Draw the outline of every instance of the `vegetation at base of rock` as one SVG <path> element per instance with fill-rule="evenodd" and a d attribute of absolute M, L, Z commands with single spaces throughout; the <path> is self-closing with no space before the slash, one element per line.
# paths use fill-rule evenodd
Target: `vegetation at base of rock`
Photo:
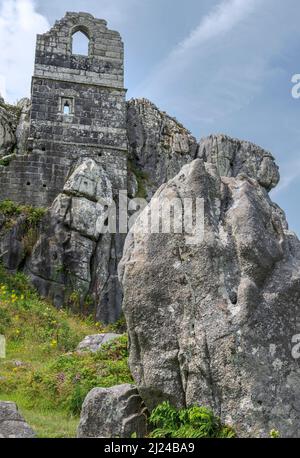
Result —
<path fill-rule="evenodd" d="M 3 225 L 4 232 L 18 226 L 22 228 L 23 233 L 22 240 L 24 255 L 30 255 L 39 235 L 39 226 L 42 219 L 46 212 L 46 209 L 42 208 L 35 208 L 28 205 L 20 205 L 10 200 L 0 201 L 0 214 L 4 218 L 2 223 Z"/>
<path fill-rule="evenodd" d="M 128 170 L 129 170 L 134 174 L 137 181 L 138 187 L 137 193 L 135 197 L 143 198 L 146 199 L 147 197 L 146 183 L 149 181 L 149 177 L 147 173 L 142 171 L 141 169 L 137 167 L 133 160 L 129 159 L 128 160 Z"/>
<path fill-rule="evenodd" d="M 85 396 L 93 387 L 100 386 L 107 387 L 123 383 L 133 383 L 127 364 L 127 335 L 106 344 L 95 354 L 87 352 L 80 354 L 75 352 L 77 345 L 86 335 L 110 331 L 110 328 L 95 322 L 91 319 L 73 315 L 69 310 L 58 310 L 49 303 L 40 299 L 36 292 L 29 286 L 26 276 L 20 273 L 11 276 L 0 265 L 0 334 L 6 335 L 7 351 L 6 359 L 0 360 L 0 399 L 17 402 L 29 424 L 37 431 L 40 437 L 61 437 L 60 418 L 64 426 L 64 437 L 74 436 L 79 420 L 78 416 Z M 56 415 L 59 420 L 55 423 Z"/>
<path fill-rule="evenodd" d="M 42 208 L 35 208 L 28 205 L 20 205 L 17 203 L 10 200 L 4 200 L 0 202 L 0 212 L 10 221 L 16 218 L 21 215 L 24 215 L 26 218 L 26 224 L 30 227 L 37 226 L 46 212 L 46 209 Z"/>
<path fill-rule="evenodd" d="M 236 437 L 234 430 L 229 426 L 223 425 L 218 417 L 214 415 L 212 411 L 205 407 L 194 406 L 186 409 L 177 409 L 168 402 L 163 402 L 153 410 L 149 419 L 150 424 L 155 428 L 150 435 L 153 438 L 232 438 Z"/>
<path fill-rule="evenodd" d="M 13 159 L 17 156 L 16 155 L 14 152 L 13 154 L 11 154 L 1 158 L 0 161 L 0 166 L 5 166 L 5 167 L 9 165 L 12 159 Z"/>
<path fill-rule="evenodd" d="M 17 120 L 19 120 L 21 113 L 21 108 L 17 105 L 13 105 L 0 101 L 0 108 L 2 108 L 4 109 L 11 114 L 16 117 Z"/>

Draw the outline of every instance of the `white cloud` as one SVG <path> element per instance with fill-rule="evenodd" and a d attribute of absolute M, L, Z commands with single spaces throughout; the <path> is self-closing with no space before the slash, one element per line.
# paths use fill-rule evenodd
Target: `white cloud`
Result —
<path fill-rule="evenodd" d="M 180 43 L 171 53 L 170 57 L 177 58 L 179 54 L 183 54 L 192 49 L 199 46 L 205 42 L 221 35 L 229 31 L 253 11 L 259 0 L 224 0 L 216 6 L 209 14 L 202 19 L 200 23 L 190 34 L 187 38 Z"/>
<path fill-rule="evenodd" d="M 213 39 L 217 38 L 227 33 L 237 25 L 248 15 L 254 10 L 256 5 L 263 0 L 224 0 L 219 3 L 202 19 L 197 27 L 182 41 L 174 48 L 164 60 L 158 64 L 156 69 L 142 85 L 141 90 L 148 87 L 152 87 L 156 84 L 163 84 L 168 80 L 176 78 L 183 72 L 193 59 L 195 51 L 199 51 L 202 45 Z"/>
<path fill-rule="evenodd" d="M 291 160 L 287 162 L 286 161 L 281 164 L 280 169 L 280 174 L 281 176 L 279 185 L 272 191 L 272 197 L 274 197 L 278 195 L 284 191 L 293 183 L 300 178 L 300 160 L 298 159 L 294 159 L 296 160 Z M 298 152 L 294 154 L 296 155 L 297 154 L 298 156 Z"/>
<path fill-rule="evenodd" d="M 11 103 L 25 96 L 29 96 L 31 77 L 33 70 L 36 34 L 46 32 L 50 27 L 46 18 L 35 11 L 35 5 L 33 0 L 1 0 L 0 5 L 0 90 L 5 98 Z"/>
<path fill-rule="evenodd" d="M 53 20 L 57 20 L 64 16 L 66 11 L 84 11 L 89 12 L 99 18 L 102 18 L 108 21 L 108 26 L 111 27 L 118 28 L 131 21 L 136 18 L 137 10 L 138 9 L 144 8 L 144 1 L 138 0 L 64 0 L 63 2 L 60 0 L 35 0 L 38 6 L 40 11 L 46 12 L 47 16 Z"/>

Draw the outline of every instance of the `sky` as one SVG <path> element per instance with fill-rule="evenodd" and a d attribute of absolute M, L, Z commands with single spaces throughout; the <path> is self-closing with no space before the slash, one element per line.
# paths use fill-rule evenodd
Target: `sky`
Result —
<path fill-rule="evenodd" d="M 300 234 L 300 215 L 298 210 L 300 198 L 300 98 L 292 97 L 293 75 L 300 74 L 300 0 L 167 0 L 0 0 L 0 93 L 11 103 L 29 94 L 33 65 L 36 34 L 45 32 L 68 11 L 85 11 L 107 20 L 109 28 L 120 31 L 125 45 L 125 74 L 128 99 L 132 97 L 146 97 L 162 109 L 182 122 L 198 139 L 213 133 L 223 133 L 256 143 L 272 153 L 280 167 L 281 182 L 270 195 L 286 212 L 290 228 Z"/>

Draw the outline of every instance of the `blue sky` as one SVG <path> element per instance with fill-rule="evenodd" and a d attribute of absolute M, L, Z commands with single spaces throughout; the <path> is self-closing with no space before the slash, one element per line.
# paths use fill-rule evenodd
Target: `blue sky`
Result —
<path fill-rule="evenodd" d="M 29 95 L 34 53 L 35 35 L 46 31 L 55 20 L 62 17 L 66 11 L 87 11 L 108 21 L 108 26 L 121 32 L 125 44 L 126 60 L 126 85 L 129 97 L 147 97 L 168 113 L 176 117 L 188 127 L 197 138 L 219 132 L 252 141 L 271 151 L 280 167 L 282 180 L 277 189 L 272 192 L 272 197 L 286 212 L 290 227 L 300 235 L 300 216 L 298 210 L 300 195 L 300 100 L 291 96 L 293 74 L 300 73 L 300 0 L 163 0 L 0 0 L 0 90 L 10 102 Z"/>

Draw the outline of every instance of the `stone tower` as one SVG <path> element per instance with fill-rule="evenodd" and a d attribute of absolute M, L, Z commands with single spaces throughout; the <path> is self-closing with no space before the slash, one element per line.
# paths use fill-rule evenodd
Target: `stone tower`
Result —
<path fill-rule="evenodd" d="M 101 163 L 106 170 L 115 190 L 126 189 L 127 156 L 126 123 L 126 108 L 124 82 L 124 57 L 123 44 L 119 33 L 108 29 L 105 20 L 97 19 L 87 13 L 75 13 L 67 12 L 64 18 L 56 22 L 50 31 L 37 37 L 34 74 L 32 80 L 32 103 L 30 119 L 30 131 L 27 154 L 17 156 L 5 170 L 0 170 L 0 180 L 4 185 L 0 191 L 0 199 L 8 197 L 20 202 L 40 206 L 49 206 L 62 189 L 70 169 L 83 157 L 90 157 Z M 88 55 L 74 55 L 72 49 L 73 36 L 78 32 L 83 33 L 89 41 Z"/>

